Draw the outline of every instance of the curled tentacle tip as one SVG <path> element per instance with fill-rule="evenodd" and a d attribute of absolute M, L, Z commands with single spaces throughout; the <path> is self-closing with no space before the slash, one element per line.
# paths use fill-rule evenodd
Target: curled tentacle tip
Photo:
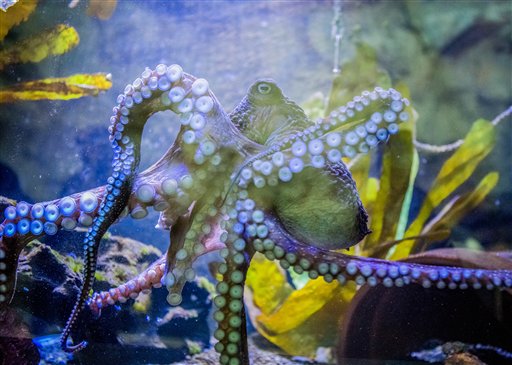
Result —
<path fill-rule="evenodd" d="M 69 353 L 75 353 L 79 351 L 80 351 L 86 347 L 87 347 L 88 343 L 87 341 L 83 341 L 76 345 L 74 345 L 68 346 L 67 341 L 67 336 L 61 339 L 61 347 L 64 352 Z"/>

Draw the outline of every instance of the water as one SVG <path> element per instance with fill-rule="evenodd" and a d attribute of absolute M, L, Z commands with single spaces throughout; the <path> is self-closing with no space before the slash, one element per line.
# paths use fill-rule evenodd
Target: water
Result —
<path fill-rule="evenodd" d="M 424 144 L 442 146 L 464 138 L 479 117 L 490 121 L 512 104 L 510 39 L 512 15 L 509 1 L 354 2 L 346 1 L 119 1 L 108 20 L 86 15 L 92 1 L 81 1 L 72 8 L 66 2 L 40 2 L 26 21 L 11 29 L 0 46 L 6 49 L 61 23 L 74 27 L 79 35 L 79 44 L 67 53 L 34 62 L 8 65 L 0 71 L 1 88 L 32 80 L 100 72 L 111 74 L 112 87 L 96 96 L 69 100 L 0 102 L 0 196 L 31 203 L 50 201 L 105 184 L 111 173 L 112 150 L 107 130 L 117 96 L 149 66 L 180 64 L 188 74 L 205 79 L 227 114 L 233 110 L 257 79 L 272 78 L 287 97 L 301 106 L 312 119 L 330 106 L 340 106 L 365 89 L 391 84 L 406 96 L 418 115 L 413 136 Z M 286 363 L 280 355 L 337 363 L 348 357 L 358 362 L 424 363 L 409 354 L 460 341 L 470 346 L 460 351 L 473 353 L 488 363 L 507 363 L 511 351 L 511 295 L 498 289 L 440 291 L 415 285 L 389 289 L 379 284 L 372 292 L 364 284 L 353 300 L 357 287 L 316 284 L 315 274 L 294 273 L 264 260 L 250 272 L 245 297 L 252 363 Z M 436 176 L 453 152 L 433 153 L 419 147 L 416 167 L 410 149 L 399 149 L 398 135 L 372 152 L 367 173 L 361 160 L 351 167 L 359 194 L 370 216 L 369 227 L 373 233 L 349 253 L 380 258 L 401 258 L 390 243 L 412 236 L 422 236 L 414 251 L 437 248 L 476 249 L 484 253 L 480 256 L 458 251 L 447 251 L 425 257 L 421 262 L 449 266 L 465 265 L 490 269 L 512 270 L 511 258 L 485 253 L 510 250 L 512 128 L 509 114 L 492 127 L 481 127 L 468 152 L 486 144 L 473 167 L 459 167 L 466 154 L 452 162 L 454 192 L 447 181 L 441 181 L 437 196 L 447 196 L 435 204 L 418 231 L 410 228 L 426 201 L 432 198 Z M 195 353 L 215 358 L 214 285 L 222 258 L 217 251 L 198 258 L 193 268 L 200 279 L 185 285 L 182 305 L 176 309 L 168 305 L 166 287 L 102 310 L 101 316 L 86 309 L 77 332 L 72 333 L 73 344 L 85 337 L 90 345 L 68 362 L 94 364 L 107 359 L 114 363 L 170 363 Z M 1 350 L 5 361 L 30 364 L 39 362 L 30 339 L 35 338 L 46 363 L 62 363 L 67 357 L 54 351 L 59 345 L 54 336 L 62 331 L 81 283 L 83 226 L 40 239 L 45 246 L 33 246 L 21 253 L 14 301 L 2 310 Z M 137 276 L 169 249 L 169 230 L 154 229 L 161 213 L 151 208 L 144 219 L 125 218 L 109 228 L 110 239 L 102 244 L 94 291 L 105 291 Z M 324 228 L 347 221 L 334 219 L 330 203 L 345 202 L 330 190 L 314 190 L 323 183 L 314 175 L 297 194 L 280 193 L 268 199 L 288 232 L 301 239 L 322 241 Z M 152 166 L 179 137 L 179 118 L 169 110 L 151 115 L 142 135 L 140 172 Z M 204 186 L 213 198 L 214 184 L 237 170 L 241 162 L 223 157 L 223 162 L 237 165 L 193 188 L 189 195 L 197 197 Z M 360 44 L 365 44 L 387 75 L 377 72 L 371 56 L 362 57 Z M 326 228 L 327 241 L 345 235 L 351 226 L 345 229 Z M 394 169 L 387 193 L 383 176 L 387 159 Z M 6 355 L 12 348 L 4 344 L 16 342 L 18 361 Z M 447 226 L 434 224 L 448 210 Z M 187 163 L 167 170 L 187 171 Z M 390 245 L 376 252 L 377 244 L 385 242 Z M 476 350 L 478 344 L 499 350 Z M 171 211 L 181 204 L 172 197 Z M 410 125 L 416 113 L 408 109 Z M 417 167 L 417 179 L 407 177 Z M 358 284 L 372 281 L 361 275 Z M 278 112 L 269 120 L 280 121 Z M 403 137 L 401 146 L 412 142 Z M 146 244 L 133 243 L 124 236 Z M 29 340 L 13 342 L 13 337 Z"/>

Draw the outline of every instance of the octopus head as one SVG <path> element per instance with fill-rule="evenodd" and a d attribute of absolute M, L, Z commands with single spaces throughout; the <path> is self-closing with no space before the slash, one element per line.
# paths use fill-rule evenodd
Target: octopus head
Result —
<path fill-rule="evenodd" d="M 249 101 L 255 106 L 266 106 L 277 105 L 283 102 L 284 96 L 281 90 L 277 85 L 275 81 L 271 79 L 259 79 L 249 88 L 248 95 Z"/>

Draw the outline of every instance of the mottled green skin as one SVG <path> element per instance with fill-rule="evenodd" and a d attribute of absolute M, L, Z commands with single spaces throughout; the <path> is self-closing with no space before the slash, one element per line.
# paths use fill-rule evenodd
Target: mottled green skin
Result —
<path fill-rule="evenodd" d="M 335 164 L 329 164 L 320 175 L 316 169 L 306 169 L 301 175 L 294 179 L 286 187 L 277 187 L 272 207 L 284 226 L 292 235 L 309 244 L 329 249 L 344 248 L 352 246 L 360 241 L 370 232 L 367 226 L 368 216 L 360 200 L 353 180 L 350 173 L 344 164 L 342 162 Z"/>
<path fill-rule="evenodd" d="M 285 96 L 272 79 L 261 79 L 254 83 L 249 89 L 247 94 L 232 112 L 229 116 L 234 125 L 248 138 L 262 145 L 270 146 L 282 140 L 287 137 L 290 137 L 309 127 L 312 123 L 299 106 Z"/>
<path fill-rule="evenodd" d="M 260 206 L 275 213 L 285 228 L 293 235 L 308 243 L 329 249 L 349 247 L 362 240 L 370 231 L 367 226 L 368 217 L 359 197 L 354 180 L 345 164 L 341 161 L 335 163 L 328 162 L 321 172 L 313 168 L 307 168 L 288 183 L 282 183 L 275 187 L 268 187 L 263 190 L 252 188 L 250 193 Z M 270 146 L 288 137 L 293 136 L 313 125 L 313 123 L 299 106 L 284 96 L 280 88 L 271 79 L 264 79 L 256 82 L 249 88 L 248 93 L 230 115 L 231 120 L 244 135 L 258 143 Z"/>

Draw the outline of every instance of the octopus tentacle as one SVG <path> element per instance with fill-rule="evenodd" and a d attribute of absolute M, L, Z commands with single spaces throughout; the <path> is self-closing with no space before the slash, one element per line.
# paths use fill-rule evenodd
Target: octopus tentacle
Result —
<path fill-rule="evenodd" d="M 343 163 L 342 158 L 353 158 L 359 153 L 367 153 L 379 144 L 398 132 L 400 123 L 407 122 L 410 116 L 409 101 L 394 89 L 384 90 L 378 87 L 371 92 L 367 91 L 355 97 L 345 105 L 330 113 L 328 117 L 321 119 L 301 132 L 286 136 L 275 143 L 266 147 L 263 151 L 250 157 L 238 169 L 232 182 L 231 187 L 237 184 L 243 188 L 252 185 L 259 189 L 268 186 L 274 186 L 291 181 L 293 177 L 310 167 L 317 169 L 323 169 L 329 164 Z"/>
<path fill-rule="evenodd" d="M 5 305 L 13 295 L 18 257 L 22 249 L 32 240 L 47 235 L 55 235 L 60 230 L 72 230 L 78 227 L 91 227 L 99 212 L 99 207 L 105 196 L 108 186 L 101 186 L 92 189 L 50 201 L 33 203 L 19 202 L 15 205 L 8 206 L 5 210 L 3 222 L 0 222 L 0 306 Z M 173 168 L 168 166 L 168 162 L 174 155 L 166 154 L 159 162 L 144 172 L 136 176 L 127 206 L 119 218 L 127 214 L 136 219 L 140 219 L 147 215 L 147 209 L 152 206 L 156 211 L 168 210 L 172 205 L 173 211 L 166 214 L 167 218 L 171 222 L 186 211 L 188 202 L 182 205 L 182 197 L 186 192 L 183 182 L 187 180 L 187 176 L 182 169 Z M 151 199 L 147 198 L 147 190 L 155 192 Z M 158 180 L 153 176 L 158 171 Z"/>
<path fill-rule="evenodd" d="M 195 270 L 191 267 L 196 258 L 211 250 L 207 245 L 207 240 L 214 231 L 220 216 L 219 210 L 215 208 L 215 203 L 220 197 L 221 188 L 212 189 L 213 194 L 205 198 L 203 202 L 196 203 L 193 207 L 193 216 L 187 218 L 186 226 L 183 230 L 178 224 L 171 227 L 171 246 L 167 254 L 167 273 L 164 281 L 169 293 L 167 300 L 171 305 L 179 305 L 182 300 L 181 292 L 184 286 L 187 281 L 193 281 L 195 277 Z M 178 229 L 182 230 L 176 234 L 172 234 Z"/>
<path fill-rule="evenodd" d="M 286 254 L 280 257 L 280 264 L 284 269 L 293 268 L 297 273 L 308 272 L 311 277 L 323 276 L 326 281 L 338 280 L 342 284 L 349 280 L 354 281 L 360 285 L 367 284 L 371 286 L 381 284 L 387 287 L 395 286 L 400 287 L 413 283 L 421 285 L 426 288 L 434 286 L 440 289 L 466 289 L 470 288 L 477 289 L 485 288 L 490 289 L 508 289 L 512 287 L 512 270 L 490 270 L 428 265 L 392 261 L 347 255 L 335 251 L 331 251 L 309 245 L 299 241 L 286 232 L 276 218 L 266 213 L 264 223 L 270 232 L 267 238 L 275 244 L 269 246 L 254 244 L 256 250 L 263 253 L 267 256 L 277 250 Z"/>
<path fill-rule="evenodd" d="M 229 252 L 225 265 L 220 267 L 223 276 L 223 280 L 219 282 L 216 288 L 219 294 L 215 297 L 214 302 L 217 309 L 214 314 L 214 318 L 218 323 L 214 336 L 218 341 L 215 345 L 215 349 L 220 355 L 220 363 L 237 365 L 240 364 L 249 364 L 249 358 L 247 348 L 246 319 L 243 298 L 243 291 L 245 280 L 250 258 L 242 252 Z"/>
<path fill-rule="evenodd" d="M 170 294 L 177 293 L 181 294 L 180 288 L 175 276 L 176 272 L 172 273 L 172 269 L 176 263 L 176 250 L 169 249 L 168 254 L 152 263 L 147 269 L 136 277 L 117 287 L 109 290 L 93 294 L 89 306 L 95 313 L 99 313 L 102 308 L 118 302 L 124 303 L 129 298 L 135 299 L 140 293 L 150 289 L 152 287 L 157 288 L 169 284 L 167 276 L 171 273 L 175 284 L 167 288 Z M 194 252 L 192 257 L 188 257 L 189 262 L 193 262 L 198 257 L 209 252 L 218 251 L 226 246 L 222 241 L 224 240 L 225 232 L 220 226 L 219 221 L 224 218 L 222 214 L 218 214 L 213 216 L 205 221 L 210 226 L 210 230 L 201 234 L 197 239 L 205 249 Z M 169 255 L 172 251 L 175 255 Z M 169 263 L 167 260 L 173 260 Z"/>
<path fill-rule="evenodd" d="M 83 247 L 85 252 L 84 265 L 84 281 L 77 299 L 61 337 L 61 347 L 67 352 L 73 352 L 81 350 L 88 344 L 85 340 L 75 345 L 68 346 L 67 340 L 70 335 L 75 323 L 89 296 L 89 292 L 93 287 L 99 245 L 101 238 L 120 215 L 129 200 L 133 178 L 128 177 L 125 179 L 118 175 L 119 179 L 109 183 L 107 186 L 107 193 L 106 197 L 101 204 L 98 213 L 93 222 L 92 226 L 87 232 L 83 242 Z M 113 187 L 116 183 L 116 188 Z"/>
<path fill-rule="evenodd" d="M 184 275 L 177 277 L 178 272 L 173 270 L 180 262 L 176 257 L 177 252 L 184 247 L 182 246 L 174 247 L 175 241 L 169 249 L 167 254 L 150 265 L 145 271 L 121 286 L 97 293 L 94 293 L 90 304 L 90 308 L 97 313 L 105 306 L 112 305 L 118 301 L 123 303 L 129 298 L 135 299 L 140 293 L 153 287 L 157 288 L 163 285 L 167 287 L 170 296 L 175 293 L 181 296 L 182 284 L 186 281 L 190 281 L 193 279 Z M 204 221 L 202 225 L 202 230 L 198 230 L 194 247 L 192 247 L 191 255 L 186 257 L 181 264 L 187 269 L 200 256 L 226 247 L 224 243 L 226 234 L 225 230 L 220 227 L 220 221 L 224 219 L 224 214 L 210 206 L 208 210 L 208 216 Z M 171 305 L 178 305 L 171 298 L 167 298 Z M 197 249 L 200 243 L 201 248 Z M 183 282 L 183 276 L 186 278 Z"/>
<path fill-rule="evenodd" d="M 72 312 L 62 334 L 61 345 L 65 351 L 72 352 L 82 349 L 87 344 L 83 342 L 77 345 L 68 347 L 67 341 L 76 320 L 89 296 L 89 291 L 93 285 L 98 246 L 103 235 L 119 216 L 127 204 L 131 193 L 140 158 L 140 143 L 143 129 L 146 121 L 154 112 L 169 109 L 183 116 L 181 123 L 186 126 L 183 136 L 184 143 L 193 144 L 196 139 L 200 139 L 207 128 L 205 115 L 215 110 L 213 98 L 206 81 L 184 73 L 181 67 L 177 65 L 168 66 L 158 65 L 155 70 L 146 69 L 139 78 L 125 88 L 124 93 L 118 96 L 118 106 L 114 107 L 114 114 L 111 118 L 110 139 L 114 154 L 112 165 L 113 172 L 108 180 L 106 197 L 101 204 L 92 226 L 87 233 L 83 243 L 86 254 L 84 273 L 84 282 Z M 151 186 L 143 185 L 137 188 L 136 194 L 141 201 L 148 202 L 154 199 L 154 192 Z M 213 146 L 209 149 L 215 149 L 214 142 L 207 141 Z"/>
<path fill-rule="evenodd" d="M 165 257 L 161 257 L 150 265 L 149 267 L 136 277 L 117 287 L 104 291 L 98 293 L 94 293 L 89 304 L 91 310 L 98 315 L 101 313 L 101 309 L 110 305 L 113 305 L 117 302 L 123 303 L 130 299 L 135 299 L 140 293 L 148 291 L 152 288 L 160 288 L 162 285 L 162 281 L 165 274 L 166 261 Z"/>
<path fill-rule="evenodd" d="M 251 211 L 251 219 L 245 223 L 243 236 L 248 250 L 245 254 L 251 256 L 253 252 L 261 252 L 268 260 L 279 260 L 280 265 L 286 269 L 291 268 L 301 273 L 307 271 L 312 278 L 322 277 L 328 282 L 336 280 L 343 284 L 348 281 L 354 281 L 361 285 L 403 286 L 414 283 L 427 287 L 458 289 L 508 289 L 512 287 L 512 272 L 508 270 L 492 270 L 419 264 L 353 256 L 316 247 L 291 235 L 274 214 L 255 208 Z M 99 293 L 95 293 L 90 305 L 92 309 L 96 311 L 107 305 L 112 305 L 118 301 L 123 302 L 130 298 L 134 298 L 141 292 L 152 287 L 160 287 L 165 275 L 165 258 L 161 258 L 148 267 L 144 272 L 119 287 Z M 212 247 L 211 251 L 227 247 L 223 243 Z M 250 211 L 244 210 L 240 212 L 244 216 Z M 251 206 L 251 199 L 246 205 Z"/>
<path fill-rule="evenodd" d="M 21 251 L 31 240 L 44 235 L 54 235 L 61 229 L 72 230 L 79 224 L 83 226 L 90 226 L 98 210 L 99 203 L 104 195 L 105 187 L 99 187 L 85 192 L 75 194 L 51 201 L 32 204 L 25 202 L 19 202 L 15 205 L 9 206 L 5 209 L 4 220 L 0 225 L 0 283 L 5 281 L 5 285 L 0 285 L 0 306 L 5 303 L 13 295 L 18 257 Z"/>
<path fill-rule="evenodd" d="M 218 294 L 214 299 L 214 304 L 217 309 L 213 317 L 218 323 L 214 336 L 218 341 L 215 346 L 216 351 L 220 353 L 220 363 L 234 365 L 249 364 L 249 359 L 247 347 L 246 320 L 243 296 L 246 275 L 254 250 L 247 246 L 246 242 L 241 233 L 242 226 L 234 216 L 223 223 L 227 230 L 226 247 L 220 251 L 226 262 L 220 265 L 219 272 L 223 277 L 216 287 Z"/>

